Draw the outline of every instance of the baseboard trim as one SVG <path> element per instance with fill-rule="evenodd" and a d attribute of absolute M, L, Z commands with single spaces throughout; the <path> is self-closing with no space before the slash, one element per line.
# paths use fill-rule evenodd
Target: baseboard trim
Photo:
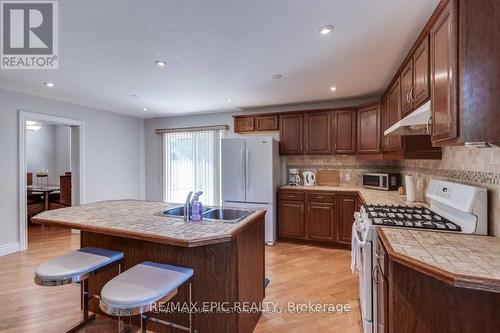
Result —
<path fill-rule="evenodd" d="M 3 256 L 16 252 L 21 251 L 21 246 L 20 242 L 14 242 L 3 245 L 0 245 L 0 257 Z"/>

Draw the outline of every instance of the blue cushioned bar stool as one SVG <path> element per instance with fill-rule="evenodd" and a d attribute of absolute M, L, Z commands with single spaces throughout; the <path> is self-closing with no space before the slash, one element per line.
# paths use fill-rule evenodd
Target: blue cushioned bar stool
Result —
<path fill-rule="evenodd" d="M 147 323 L 150 321 L 185 331 L 192 332 L 192 315 L 189 311 L 189 327 L 182 326 L 177 324 L 158 319 L 150 316 L 151 304 L 157 302 L 166 302 L 175 296 L 179 287 L 192 278 L 193 274 L 193 269 L 181 267 L 171 265 L 145 261 L 129 269 L 107 282 L 101 291 L 100 302 L 100 307 L 105 313 L 116 316 L 124 316 L 141 315 L 141 324 L 142 332 L 146 332 Z M 191 282 L 189 282 L 189 305 L 192 301 L 192 289 Z"/>
<path fill-rule="evenodd" d="M 123 258 L 123 253 L 102 248 L 86 247 L 69 253 L 65 255 L 52 259 L 39 265 L 36 270 L 34 279 L 36 284 L 43 286 L 57 286 L 75 283 L 80 283 L 83 289 L 82 296 L 83 320 L 66 332 L 75 332 L 91 321 L 95 319 L 95 314 L 89 316 L 88 305 L 88 301 L 96 296 L 89 297 L 88 288 L 88 278 L 109 267 L 115 264 L 120 266 L 120 262 Z"/>

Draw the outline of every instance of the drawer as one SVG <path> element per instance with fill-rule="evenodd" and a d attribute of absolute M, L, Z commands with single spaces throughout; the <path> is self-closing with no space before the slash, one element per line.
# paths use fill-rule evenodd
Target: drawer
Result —
<path fill-rule="evenodd" d="M 317 202 L 334 203 L 335 201 L 335 195 L 332 193 L 308 193 L 307 196 L 307 200 L 310 202 Z"/>
<path fill-rule="evenodd" d="M 305 199 L 305 194 L 304 192 L 288 191 L 281 191 L 279 194 L 279 199 L 282 200 L 302 201 L 306 200 Z"/>

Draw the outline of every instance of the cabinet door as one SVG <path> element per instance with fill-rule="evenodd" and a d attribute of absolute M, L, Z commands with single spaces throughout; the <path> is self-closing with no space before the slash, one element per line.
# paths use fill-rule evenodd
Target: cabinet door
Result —
<path fill-rule="evenodd" d="M 285 155 L 302 154 L 303 152 L 303 118 L 302 114 L 292 115 L 280 115 L 280 142 L 281 154 Z"/>
<path fill-rule="evenodd" d="M 337 195 L 336 204 L 337 217 L 336 222 L 337 229 L 336 232 L 336 242 L 343 244 L 351 244 L 352 230 L 352 226 L 354 222 L 354 213 L 356 213 L 358 196 L 356 195 Z"/>
<path fill-rule="evenodd" d="M 401 79 L 401 94 L 400 96 L 401 100 L 401 104 L 402 114 L 408 113 L 412 110 L 413 106 L 412 100 L 413 86 L 413 64 L 411 59 L 401 73 L 400 81 Z"/>
<path fill-rule="evenodd" d="M 414 73 L 413 77 L 414 81 L 413 85 L 413 89 L 411 97 L 413 102 L 413 107 L 417 107 L 429 98 L 429 42 L 428 37 L 423 40 L 421 44 L 415 52 L 413 59 L 413 71 Z"/>
<path fill-rule="evenodd" d="M 398 79 L 393 85 L 389 91 L 387 99 L 388 99 L 387 106 L 388 110 L 389 124 L 389 128 L 401 119 L 401 89 L 400 80 Z M 388 143 L 388 151 L 396 151 L 401 149 L 402 145 L 402 141 L 400 136 L 389 136 Z"/>
<path fill-rule="evenodd" d="M 255 127 L 256 131 L 269 131 L 278 130 L 279 126 L 279 124 L 278 126 L 279 120 L 277 115 L 265 115 L 261 116 L 256 116 L 255 119 Z"/>
<path fill-rule="evenodd" d="M 308 203 L 307 206 L 306 220 L 307 230 L 307 238 L 311 240 L 326 241 L 332 241 L 334 234 L 334 204 L 322 203 Z"/>
<path fill-rule="evenodd" d="M 380 152 L 380 147 L 379 143 L 380 137 L 379 110 L 379 104 L 367 107 L 358 110 L 357 131 L 358 140 L 357 141 L 357 148 L 358 153 L 376 153 Z"/>
<path fill-rule="evenodd" d="M 332 130 L 334 141 L 334 154 L 356 154 L 356 137 L 357 139 L 356 131 L 357 127 L 356 120 L 356 110 L 347 110 L 345 111 L 336 111 L 332 117 L 333 121 Z"/>
<path fill-rule="evenodd" d="M 234 131 L 238 133 L 239 132 L 249 132 L 254 131 L 255 127 L 254 126 L 254 119 L 253 115 L 248 117 L 238 117 L 234 118 Z"/>
<path fill-rule="evenodd" d="M 457 43 L 456 14 L 455 1 L 449 1 L 448 3 L 432 28 L 430 33 L 431 95 L 432 123 L 432 139 L 433 143 L 437 143 L 457 138 L 458 134 L 457 80 Z"/>
<path fill-rule="evenodd" d="M 304 202 L 292 201 L 279 201 L 279 233 L 280 237 L 287 237 L 294 238 L 305 239 L 305 217 L 304 210 L 305 206 Z"/>
<path fill-rule="evenodd" d="M 389 136 L 384 136 L 384 131 L 388 129 L 390 126 L 389 127 L 388 103 L 388 99 L 387 97 L 382 100 L 380 111 L 380 119 L 381 135 L 380 133 L 381 139 L 381 148 L 382 152 L 387 152 L 389 149 Z"/>
<path fill-rule="evenodd" d="M 304 114 L 305 130 L 305 136 L 306 154 L 329 154 L 332 152 L 331 147 L 331 129 L 330 112 L 314 112 Z"/>
<path fill-rule="evenodd" d="M 385 333 L 389 332 L 389 322 L 388 318 L 389 310 L 388 306 L 389 302 L 389 295 L 388 284 L 389 268 L 388 261 L 389 259 L 385 250 L 380 240 L 378 240 L 379 247 L 377 255 L 378 259 L 377 260 L 373 278 L 376 284 L 377 288 L 377 295 L 376 299 L 377 305 L 377 333 Z"/>

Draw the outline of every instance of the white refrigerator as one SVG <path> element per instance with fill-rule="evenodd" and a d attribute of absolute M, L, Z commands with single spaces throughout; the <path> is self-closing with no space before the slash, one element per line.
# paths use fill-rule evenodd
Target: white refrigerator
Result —
<path fill-rule="evenodd" d="M 223 207 L 229 207 L 266 210 L 265 225 L 265 243 L 272 246 L 277 240 L 276 192 L 280 182 L 280 164 L 278 148 L 278 142 L 271 137 L 236 137 L 232 138 L 223 138 L 221 144 L 221 186 Z"/>

